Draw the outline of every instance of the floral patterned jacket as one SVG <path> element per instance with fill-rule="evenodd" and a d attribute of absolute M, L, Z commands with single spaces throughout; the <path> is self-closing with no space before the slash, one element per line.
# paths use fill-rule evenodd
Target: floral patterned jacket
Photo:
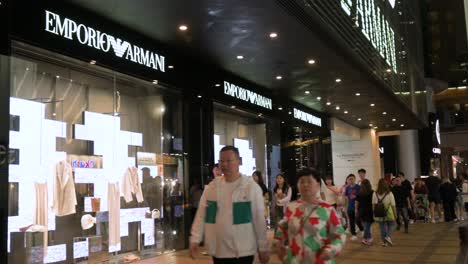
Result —
<path fill-rule="evenodd" d="M 275 234 L 275 238 L 278 243 L 287 243 L 286 257 L 282 261 L 287 264 L 318 264 L 335 263 L 334 257 L 339 255 L 342 249 L 346 239 L 345 231 L 335 210 L 331 205 L 321 201 L 317 204 L 310 204 L 300 200 L 290 203 L 287 207 L 284 219 L 279 223 Z M 320 255 L 325 248 L 331 250 L 333 257 L 330 261 L 325 261 L 319 258 Z"/>

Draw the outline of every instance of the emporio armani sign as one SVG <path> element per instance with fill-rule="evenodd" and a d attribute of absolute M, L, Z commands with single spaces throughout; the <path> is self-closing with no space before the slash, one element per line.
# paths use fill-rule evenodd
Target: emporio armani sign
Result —
<path fill-rule="evenodd" d="M 322 122 L 321 118 L 317 117 L 313 115 L 294 108 L 294 118 L 298 119 L 303 121 L 320 127 L 322 126 Z"/>
<path fill-rule="evenodd" d="M 256 93 L 228 82 L 224 81 L 224 92 L 225 94 L 250 103 L 256 105 L 272 110 L 272 99 L 262 96 Z"/>
<path fill-rule="evenodd" d="M 57 14 L 46 10 L 45 13 L 45 31 L 52 33 L 73 41 L 77 41 L 81 44 L 101 51 L 107 53 L 111 51 L 111 48 L 116 57 L 128 60 L 158 71 L 165 72 L 165 57 L 151 51 L 142 48 L 130 43 L 130 42 L 115 37 L 110 34 L 106 33 L 76 22 L 68 18 L 64 18 Z"/>

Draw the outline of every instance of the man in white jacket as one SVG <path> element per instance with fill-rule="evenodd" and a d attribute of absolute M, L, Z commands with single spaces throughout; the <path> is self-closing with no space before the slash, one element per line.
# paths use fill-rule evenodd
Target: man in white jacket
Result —
<path fill-rule="evenodd" d="M 264 203 L 261 188 L 250 177 L 242 176 L 239 171 L 241 160 L 238 149 L 232 146 L 226 146 L 221 149 L 219 164 L 223 173 L 222 177 L 217 177 L 205 188 L 192 226 L 190 242 L 190 255 L 194 259 L 198 252 L 199 243 L 204 239 L 208 254 L 213 257 L 214 264 L 229 263 L 244 264 L 252 264 L 257 252 L 261 263 L 269 263 L 269 249 L 266 234 L 266 224 L 264 218 Z"/>

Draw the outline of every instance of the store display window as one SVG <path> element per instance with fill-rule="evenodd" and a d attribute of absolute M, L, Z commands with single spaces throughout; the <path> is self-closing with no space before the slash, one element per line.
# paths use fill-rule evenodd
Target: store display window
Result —
<path fill-rule="evenodd" d="M 184 189 L 186 156 L 183 152 L 182 129 L 182 107 L 179 94 L 171 88 L 138 79 L 91 64 L 22 44 L 16 42 L 11 59 L 10 148 L 16 150 L 15 162 L 10 163 L 9 172 L 10 190 L 8 228 L 8 246 L 9 258 L 12 263 L 72 263 L 84 260 L 101 262 L 112 259 L 141 258 L 168 250 L 184 248 Z"/>

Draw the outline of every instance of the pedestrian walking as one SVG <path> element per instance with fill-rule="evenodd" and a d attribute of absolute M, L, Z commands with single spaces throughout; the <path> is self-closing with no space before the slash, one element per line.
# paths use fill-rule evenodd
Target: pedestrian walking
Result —
<path fill-rule="evenodd" d="M 357 223 L 356 219 L 357 211 L 356 213 L 355 203 L 357 196 L 360 190 L 360 186 L 356 183 L 356 178 L 354 174 L 350 174 L 347 178 L 347 182 L 349 179 L 349 184 L 346 188 L 345 195 L 347 199 L 347 215 L 348 215 L 351 234 L 352 235 L 351 240 L 353 241 L 357 240 L 356 225 L 357 224 L 359 228 L 362 232 L 363 228 L 359 220 Z"/>
<path fill-rule="evenodd" d="M 374 221 L 373 216 L 373 211 L 372 200 L 374 191 L 373 191 L 369 180 L 365 179 L 361 183 L 361 188 L 356 200 L 356 206 L 359 216 L 364 228 L 364 232 L 363 236 L 362 243 L 369 246 L 372 245 L 373 239 L 372 240 L 371 227 Z"/>
<path fill-rule="evenodd" d="M 240 264 L 253 264 L 254 256 L 257 252 L 261 263 L 268 263 L 269 257 L 269 248 L 266 233 L 266 225 L 264 217 L 264 203 L 261 189 L 251 178 L 240 174 L 239 169 L 241 162 L 238 149 L 232 146 L 226 146 L 221 149 L 219 162 L 223 175 L 213 179 L 203 192 L 195 219 L 192 225 L 190 243 L 190 257 L 195 258 L 198 253 L 199 244 L 203 239 L 209 255 L 213 257 L 213 264 L 233 263 Z"/>
<path fill-rule="evenodd" d="M 396 212 L 395 203 L 395 199 L 388 185 L 384 179 L 380 179 L 378 183 L 377 189 L 373 196 L 373 200 L 372 200 L 374 212 L 374 217 L 375 221 L 379 223 L 382 243 L 382 247 L 393 246 L 393 242 L 391 238 L 393 232 Z"/>
<path fill-rule="evenodd" d="M 391 190 L 394 196 L 395 200 L 397 216 L 397 229 L 399 232 L 403 220 L 404 225 L 404 229 L 405 233 L 409 233 L 408 227 L 409 229 L 409 213 L 408 213 L 410 206 L 410 194 L 411 190 L 407 186 L 403 186 L 400 177 L 396 177 L 394 181 L 394 185 Z"/>
<path fill-rule="evenodd" d="M 309 264 L 328 263 L 334 263 L 334 258 L 340 254 L 346 239 L 346 235 L 333 206 L 317 198 L 317 194 L 320 190 L 321 179 L 315 170 L 305 169 L 297 173 L 298 179 L 298 188 L 301 194 L 300 199 L 290 203 L 287 207 L 285 217 L 279 224 L 275 237 L 279 258 L 284 263 L 305 263 Z"/>

